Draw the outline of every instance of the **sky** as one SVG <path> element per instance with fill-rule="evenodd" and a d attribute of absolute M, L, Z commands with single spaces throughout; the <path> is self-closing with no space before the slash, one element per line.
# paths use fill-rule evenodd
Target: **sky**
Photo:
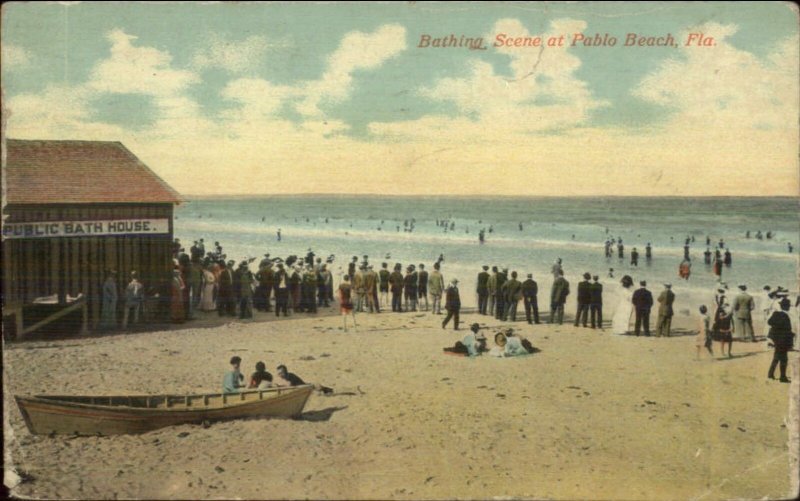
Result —
<path fill-rule="evenodd" d="M 781 2 L 738 2 L 410 3 L 4 3 L 2 10 L 2 69 L 4 137 L 22 139 L 118 140 L 183 195 L 330 193 L 412 195 L 607 196 L 796 196 L 800 187 L 798 15 L 794 4 Z M 433 43 L 482 39 L 476 48 Z"/>

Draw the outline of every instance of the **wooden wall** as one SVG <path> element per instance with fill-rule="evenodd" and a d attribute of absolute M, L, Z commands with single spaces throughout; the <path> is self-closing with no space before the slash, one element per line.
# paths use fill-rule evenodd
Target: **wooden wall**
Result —
<path fill-rule="evenodd" d="M 3 240 L 3 306 L 28 304 L 38 297 L 56 295 L 61 299 L 83 293 L 89 301 L 90 327 L 94 327 L 99 322 L 102 297 L 101 293 L 105 270 L 114 269 L 118 272 L 117 283 L 121 299 L 131 271 L 136 270 L 146 290 L 159 290 L 163 295 L 170 285 L 172 266 L 172 226 L 173 206 L 169 204 L 147 205 L 116 205 L 8 206 L 4 209 L 7 223 L 153 218 L 165 218 L 170 220 L 169 233 L 160 235 L 144 235 L 11 239 Z M 121 312 L 122 306 L 121 300 L 118 305 Z"/>

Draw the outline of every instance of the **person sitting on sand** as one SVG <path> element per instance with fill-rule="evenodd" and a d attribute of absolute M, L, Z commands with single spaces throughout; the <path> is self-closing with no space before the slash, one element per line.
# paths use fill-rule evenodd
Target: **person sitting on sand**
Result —
<path fill-rule="evenodd" d="M 256 371 L 251 376 L 248 388 L 266 389 L 272 386 L 273 376 L 267 371 L 264 362 L 260 361 L 255 365 Z"/>
<path fill-rule="evenodd" d="M 530 354 L 538 351 L 527 339 L 513 335 L 513 329 L 506 330 L 507 335 L 501 332 L 495 335 L 495 346 L 489 351 L 489 355 L 497 357 L 510 357 Z"/>
<path fill-rule="evenodd" d="M 484 335 L 479 332 L 480 328 L 479 324 L 473 323 L 470 327 L 470 332 L 461 341 L 457 341 L 453 347 L 442 348 L 444 352 L 462 354 L 469 356 L 477 356 L 488 350 L 486 347 L 486 339 Z"/>
<path fill-rule="evenodd" d="M 235 393 L 245 386 L 242 383 L 244 377 L 240 371 L 241 357 L 235 356 L 230 359 L 230 363 L 232 367 L 230 371 L 225 374 L 223 381 L 223 393 Z"/>
<path fill-rule="evenodd" d="M 274 386 L 281 387 L 289 387 L 310 384 L 303 381 L 300 377 L 293 373 L 289 372 L 285 365 L 278 365 L 276 369 L 277 373 L 277 376 L 274 381 Z M 326 394 L 332 393 L 333 389 L 322 385 L 314 384 L 314 388 Z"/>

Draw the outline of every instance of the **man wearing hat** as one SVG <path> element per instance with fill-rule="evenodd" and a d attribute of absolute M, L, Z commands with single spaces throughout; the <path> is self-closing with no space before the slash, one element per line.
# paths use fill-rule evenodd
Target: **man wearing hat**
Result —
<path fill-rule="evenodd" d="M 425 304 L 424 311 L 428 311 L 429 307 L 428 302 L 428 281 L 429 275 L 427 271 L 425 271 L 423 262 L 419 264 L 418 283 L 418 289 L 417 287 L 419 301 L 420 305 L 420 309 L 422 309 L 422 304 L 423 298 Z"/>
<path fill-rule="evenodd" d="M 380 313 L 380 310 L 378 300 L 378 282 L 379 278 L 377 273 L 374 270 L 373 265 L 366 265 L 367 269 L 364 278 L 364 282 L 366 303 L 369 309 L 370 313 L 375 312 Z"/>
<path fill-rule="evenodd" d="M 272 269 L 272 261 L 266 255 L 259 265 L 259 270 L 255 277 L 259 284 L 256 290 L 256 295 L 253 302 L 259 311 L 271 312 L 271 298 L 273 286 L 273 279 L 274 273 Z"/>
<path fill-rule="evenodd" d="M 405 307 L 406 311 L 417 311 L 417 292 L 418 276 L 414 265 L 409 265 L 404 279 L 404 289 Z"/>
<path fill-rule="evenodd" d="M 389 300 L 389 278 L 391 274 L 388 270 L 388 263 L 384 262 L 383 261 L 381 270 L 378 273 L 380 296 L 379 306 L 382 303 L 385 308 Z"/>
<path fill-rule="evenodd" d="M 747 288 L 745 284 L 741 284 L 738 286 L 741 291 L 734 300 L 734 306 L 735 330 L 743 339 L 747 339 L 749 334 L 749 340 L 756 343 L 752 322 L 752 311 L 755 307 L 753 298 L 746 292 Z"/>
<path fill-rule="evenodd" d="M 490 266 L 484 265 L 482 270 L 477 277 L 477 285 L 476 292 L 478 296 L 478 310 L 479 314 L 486 315 L 488 292 L 487 284 L 490 276 L 488 272 Z"/>
<path fill-rule="evenodd" d="M 506 309 L 502 320 L 507 320 L 516 321 L 516 314 L 518 303 L 522 296 L 522 284 L 517 279 L 517 271 L 512 271 L 510 279 L 504 283 L 504 301 L 506 305 Z"/>
<path fill-rule="evenodd" d="M 583 327 L 587 327 L 588 314 L 591 301 L 591 284 L 589 281 L 591 277 L 590 273 L 587 272 L 583 274 L 584 280 L 578 284 L 577 293 L 577 309 L 574 324 L 574 326 L 578 326 L 580 321 Z"/>
<path fill-rule="evenodd" d="M 788 314 L 791 303 L 788 297 L 780 300 L 779 304 L 780 310 L 773 312 L 768 321 L 770 328 L 768 336 L 774 347 L 774 355 L 768 373 L 768 379 L 774 379 L 774 371 L 780 364 L 780 381 L 784 383 L 791 382 L 786 376 L 786 371 L 788 363 L 787 352 L 793 348 L 795 334 L 792 331 L 791 319 Z"/>
<path fill-rule="evenodd" d="M 235 315 L 235 305 L 233 302 L 233 273 L 229 266 L 225 263 L 224 259 L 219 261 L 220 271 L 218 286 L 218 297 L 217 299 L 219 316 L 223 316 L 227 315 L 231 316 Z"/>
<path fill-rule="evenodd" d="M 551 299 L 550 324 L 557 323 L 560 325 L 563 324 L 564 306 L 566 299 L 570 292 L 569 283 L 563 276 L 563 270 L 558 270 L 556 273 L 557 277 L 554 281 L 551 288 Z"/>
<path fill-rule="evenodd" d="M 590 291 L 591 295 L 590 308 L 590 314 L 591 328 L 598 328 L 603 329 L 602 304 L 603 285 L 599 281 L 599 275 L 594 275 Z"/>
<path fill-rule="evenodd" d="M 404 278 L 401 272 L 402 266 L 400 263 L 396 263 L 394 270 L 390 275 L 389 280 L 390 287 L 392 294 L 392 312 L 402 312 L 402 294 L 404 282 Z"/>
<path fill-rule="evenodd" d="M 532 318 L 536 325 L 540 323 L 539 319 L 538 302 L 537 298 L 538 290 L 538 285 L 532 278 L 532 274 L 529 273 L 526 280 L 522 284 L 522 292 L 527 323 L 532 324 Z"/>
<path fill-rule="evenodd" d="M 492 272 L 487 280 L 487 306 L 486 310 L 489 315 L 494 315 L 495 309 L 495 301 L 497 286 L 498 274 L 499 274 L 497 266 L 492 266 Z"/>
<path fill-rule="evenodd" d="M 240 292 L 239 290 L 240 313 L 239 318 L 242 319 L 253 318 L 253 285 L 255 281 L 253 275 L 248 268 L 248 264 L 245 260 L 240 263 L 239 282 Z"/>
<path fill-rule="evenodd" d="M 508 279 L 508 268 L 503 268 L 501 272 L 497 274 L 496 279 L 495 304 L 495 318 L 499 320 L 504 319 L 506 306 L 505 301 L 505 291 L 504 287 L 505 283 Z"/>
<path fill-rule="evenodd" d="M 442 324 L 442 328 L 444 329 L 452 317 L 454 320 L 454 330 L 459 330 L 459 314 L 461 305 L 459 292 L 457 287 L 458 283 L 458 279 L 453 279 L 446 291 L 445 298 L 445 307 L 447 314 Z"/>
<path fill-rule="evenodd" d="M 273 280 L 275 293 L 276 307 L 275 312 L 277 318 L 283 311 L 284 316 L 288 316 L 289 292 L 289 286 L 290 278 L 287 273 L 282 262 L 278 262 L 277 266 L 277 270 L 273 276 Z"/>
<path fill-rule="evenodd" d="M 644 330 L 645 336 L 650 336 L 650 330 L 649 317 L 653 302 L 652 294 L 646 288 L 646 281 L 640 281 L 640 288 L 633 293 L 632 300 L 635 312 L 635 335 L 639 337 L 642 326 L 644 326 Z"/>
<path fill-rule="evenodd" d="M 670 337 L 671 320 L 674 313 L 673 306 L 675 295 L 671 290 L 671 283 L 664 283 L 665 288 L 659 296 L 657 300 L 659 304 L 657 324 L 656 327 L 657 337 L 665 336 Z"/>

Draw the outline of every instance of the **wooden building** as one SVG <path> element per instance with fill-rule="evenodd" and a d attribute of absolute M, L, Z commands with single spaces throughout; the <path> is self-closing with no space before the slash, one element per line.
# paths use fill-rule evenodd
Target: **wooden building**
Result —
<path fill-rule="evenodd" d="M 120 315 L 124 301 L 124 290 L 131 271 L 136 269 L 146 290 L 152 296 L 168 297 L 172 271 L 173 207 L 182 200 L 179 195 L 119 142 L 40 140 L 10 140 L 6 142 L 2 235 L 3 257 L 2 280 L 4 327 L 10 319 L 18 338 L 46 323 L 47 319 L 31 325 L 24 320 L 26 308 L 49 295 L 58 306 L 50 319 L 80 307 L 84 310 L 83 330 L 96 328 L 101 314 L 101 292 L 106 270 L 117 270 L 118 308 Z M 155 321 L 152 311 L 148 318 Z"/>

